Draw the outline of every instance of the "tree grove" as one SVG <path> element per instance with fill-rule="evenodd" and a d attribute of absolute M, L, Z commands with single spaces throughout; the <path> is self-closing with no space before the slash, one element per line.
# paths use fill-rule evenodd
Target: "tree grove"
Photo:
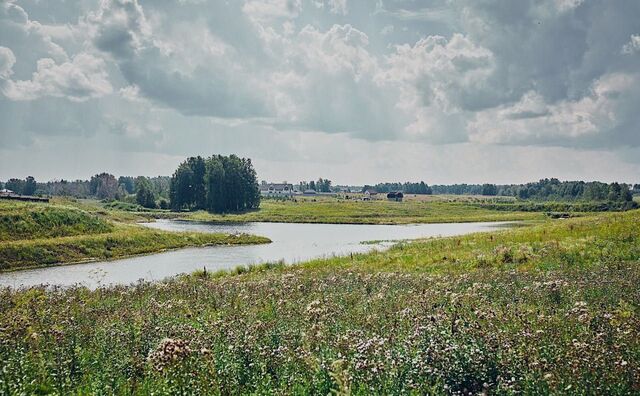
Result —
<path fill-rule="evenodd" d="M 171 208 L 176 211 L 185 209 L 194 210 L 202 209 L 217 213 L 239 212 L 245 210 L 258 208 L 260 201 L 260 196 L 256 173 L 250 159 L 239 157 L 235 155 L 226 156 L 216 155 L 207 158 L 199 157 L 191 157 L 179 165 L 171 178 L 170 191 Z"/>

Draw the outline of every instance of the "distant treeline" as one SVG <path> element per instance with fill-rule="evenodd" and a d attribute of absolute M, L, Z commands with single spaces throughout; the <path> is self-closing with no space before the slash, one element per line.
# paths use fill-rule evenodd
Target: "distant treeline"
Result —
<path fill-rule="evenodd" d="M 103 200 L 117 200 L 137 203 L 147 208 L 168 207 L 170 176 L 160 176 L 148 178 L 143 176 L 134 177 L 128 176 L 121 176 L 117 178 L 113 175 L 108 173 L 101 173 L 92 176 L 90 180 L 58 180 L 46 182 L 37 182 L 31 175 L 25 179 L 13 178 L 4 183 L 0 182 L 0 188 L 5 188 L 22 195 L 59 196 L 68 196 L 78 198 L 93 198 Z"/>
<path fill-rule="evenodd" d="M 328 179 L 319 178 L 316 182 L 312 180 L 308 182 L 304 181 L 300 181 L 298 184 L 299 191 L 313 190 L 319 192 L 330 192 L 333 190 L 332 185 L 332 181 Z"/>
<path fill-rule="evenodd" d="M 418 183 L 407 182 L 403 183 L 379 183 L 373 186 L 371 185 L 365 185 L 362 190 L 362 192 L 369 190 L 374 190 L 381 193 L 398 192 L 400 191 L 409 194 L 433 194 L 432 188 L 422 181 Z"/>
<path fill-rule="evenodd" d="M 454 184 L 452 185 L 436 185 L 430 186 L 434 194 L 442 194 L 465 195 L 499 195 L 498 187 L 494 184 Z"/>
<path fill-rule="evenodd" d="M 13 178 L 0 183 L 0 189 L 5 188 L 22 195 L 65 196 L 106 200 L 117 200 L 152 208 L 194 209 L 205 209 L 213 211 L 234 211 L 257 207 L 256 197 L 251 198 L 254 194 L 259 195 L 254 171 L 249 160 L 233 156 L 226 157 L 216 156 L 205 159 L 201 157 L 191 157 L 181 165 L 173 176 L 143 177 L 122 176 L 118 177 L 108 173 L 95 174 L 90 180 L 58 180 L 38 183 L 31 175 L 24 179 Z M 509 196 L 523 200 L 546 201 L 590 201 L 631 202 L 633 194 L 640 194 L 640 184 L 609 183 L 576 181 L 563 181 L 553 178 L 530 183 L 505 185 L 485 184 L 428 185 L 424 182 L 384 183 L 363 186 L 362 191 L 373 190 L 383 193 L 401 191 L 407 194 L 439 194 Z M 340 191 L 338 187 L 333 187 L 331 180 L 321 178 L 316 181 L 302 182 L 298 184 L 300 190 L 312 189 L 319 192 Z M 210 183 L 218 183 L 229 191 L 239 190 L 237 194 L 233 192 L 217 193 Z M 188 188 L 185 180 L 198 181 Z"/>
<path fill-rule="evenodd" d="M 235 212 L 257 208 L 260 202 L 260 194 L 256 174 L 250 159 L 238 157 L 234 155 L 227 156 L 215 155 L 208 158 L 199 157 L 190 157 L 180 165 L 171 178 L 170 183 L 170 193 L 171 209 L 176 210 L 195 210 L 202 209 L 217 213 Z"/>
<path fill-rule="evenodd" d="M 250 159 L 240 158 L 234 155 L 228 156 L 217 155 L 208 158 L 192 157 L 183 162 L 172 176 L 144 177 L 121 176 L 117 178 L 110 173 L 102 173 L 92 176 L 90 180 L 59 180 L 42 183 L 37 182 L 32 176 L 22 179 L 13 178 L 4 183 L 0 182 L 0 189 L 5 188 L 22 195 L 67 196 L 78 198 L 92 198 L 107 201 L 120 201 L 130 204 L 137 204 L 146 208 L 155 208 L 181 210 L 194 210 L 203 209 L 219 213 L 240 211 L 259 207 L 260 197 L 256 175 Z M 323 190 L 330 187 L 331 181 L 320 179 L 318 184 Z M 137 205 L 130 205 L 134 210 Z"/>
<path fill-rule="evenodd" d="M 438 185 L 430 186 L 434 194 L 479 195 L 488 195 L 511 196 L 521 199 L 542 200 L 576 200 L 599 201 L 631 201 L 634 192 L 640 193 L 640 184 L 630 185 L 616 182 L 612 183 L 573 181 L 563 181 L 554 178 L 550 179 L 543 179 L 537 182 L 516 185 L 472 184 Z"/>
<path fill-rule="evenodd" d="M 492 184 L 469 184 L 435 185 L 430 186 L 423 182 L 415 183 L 410 182 L 400 183 L 379 183 L 375 185 L 365 185 L 361 191 L 372 190 L 383 193 L 395 191 L 401 191 L 407 194 L 435 194 L 509 196 L 525 200 L 556 201 L 572 201 L 576 200 L 595 201 L 630 202 L 634 193 L 640 194 L 640 184 L 631 185 L 617 182 L 611 183 L 575 181 L 563 181 L 553 178 L 525 184 L 500 185 Z"/>

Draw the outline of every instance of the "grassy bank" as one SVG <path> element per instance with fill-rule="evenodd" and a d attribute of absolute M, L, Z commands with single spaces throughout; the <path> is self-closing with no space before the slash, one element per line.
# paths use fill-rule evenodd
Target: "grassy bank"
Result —
<path fill-rule="evenodd" d="M 634 394 L 640 387 L 640 245 L 639 210 L 551 222 L 532 227 L 404 244 L 384 252 L 310 262 L 294 268 L 272 265 L 234 271 L 234 275 L 200 273 L 162 283 L 88 290 L 81 288 L 54 290 L 39 288 L 0 291 L 0 357 L 5 367 L 0 372 L 0 389 L 5 393 L 87 393 L 158 394 L 179 393 L 210 394 L 250 393 L 355 394 L 469 394 Z"/>
<path fill-rule="evenodd" d="M 113 231 L 113 226 L 106 221 L 83 210 L 69 206 L 55 205 L 40 203 L 29 203 L 6 201 L 0 201 L 0 241 L 15 241 L 25 239 L 32 239 L 105 233 Z"/>
<path fill-rule="evenodd" d="M 135 255 L 153 253 L 171 249 L 195 246 L 247 244 L 269 243 L 268 239 L 263 237 L 248 235 L 234 235 L 215 233 L 179 232 L 180 233 L 148 229 L 137 226 L 118 225 L 110 232 L 94 235 L 51 238 L 14 241 L 3 243 L 0 247 L 0 270 L 10 270 L 67 263 L 80 262 L 90 260 L 103 260 L 119 258 Z"/>
<path fill-rule="evenodd" d="M 75 206 L 55 204 L 0 202 L 0 271 L 93 260 L 111 259 L 184 247 L 226 244 L 249 244 L 270 242 L 265 238 L 248 235 L 234 235 L 187 232 L 179 233 L 160 231 L 114 221 L 119 218 L 119 214 L 101 213 L 99 209 L 88 211 Z"/>
<path fill-rule="evenodd" d="M 190 213 L 183 213 L 179 215 L 188 220 L 223 222 L 243 222 L 252 221 L 306 223 L 385 224 L 438 223 L 492 221 L 527 220 L 540 219 L 547 217 L 542 213 L 537 213 L 521 211 L 500 211 L 484 208 L 474 203 L 462 201 L 450 201 L 443 199 L 438 199 L 426 201 L 410 200 L 403 202 L 391 202 L 384 200 L 364 201 L 330 199 L 313 200 L 307 199 L 299 199 L 295 201 L 286 201 L 266 200 L 262 202 L 259 210 L 240 214 L 218 215 L 201 211 Z"/>

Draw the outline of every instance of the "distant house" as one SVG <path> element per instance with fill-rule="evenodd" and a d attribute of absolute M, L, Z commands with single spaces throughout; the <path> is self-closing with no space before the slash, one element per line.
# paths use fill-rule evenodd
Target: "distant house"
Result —
<path fill-rule="evenodd" d="M 43 197 L 25 195 L 15 194 L 12 190 L 6 189 L 0 189 L 0 199 L 25 201 L 36 202 L 49 202 L 49 198 Z"/>
<path fill-rule="evenodd" d="M 317 192 L 315 190 L 311 189 L 306 189 L 308 190 L 304 190 L 303 195 L 317 195 Z"/>
<path fill-rule="evenodd" d="M 266 197 L 270 196 L 275 197 L 291 197 L 294 193 L 294 189 L 292 184 L 286 183 L 265 183 L 260 186 L 261 190 L 260 191 L 261 195 Z"/>
<path fill-rule="evenodd" d="M 368 189 L 364 191 L 363 196 L 363 200 L 368 200 L 375 199 L 375 198 L 378 194 L 379 193 L 375 190 L 371 189 Z"/>
<path fill-rule="evenodd" d="M 387 194 L 387 198 L 389 201 L 402 202 L 404 196 L 402 192 L 390 192 Z"/>

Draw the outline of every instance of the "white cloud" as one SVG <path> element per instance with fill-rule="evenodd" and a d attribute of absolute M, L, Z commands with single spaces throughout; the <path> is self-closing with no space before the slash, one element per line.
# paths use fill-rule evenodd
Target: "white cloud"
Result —
<path fill-rule="evenodd" d="M 383 29 L 382 27 L 381 32 L 380 30 L 381 35 L 385 36 L 393 33 L 394 31 L 394 25 L 388 24 L 390 25 L 386 25 Z"/>
<path fill-rule="evenodd" d="M 229 118 L 261 116 L 266 113 L 265 105 L 258 96 L 257 88 L 262 81 L 244 68 L 244 59 L 217 37 L 199 20 L 190 24 L 174 23 L 163 27 L 164 20 L 158 19 L 156 26 L 149 21 L 137 0 L 105 0 L 98 11 L 89 15 L 84 22 L 95 46 L 112 57 L 127 82 L 138 87 L 140 93 L 159 104 L 168 106 L 188 115 L 216 116 Z"/>
<path fill-rule="evenodd" d="M 401 45 L 396 47 L 396 51 L 387 58 L 387 67 L 378 77 L 378 81 L 388 86 L 398 86 L 402 91 L 396 108 L 415 119 L 405 129 L 409 137 L 435 142 L 445 142 L 466 141 L 463 120 L 465 109 L 476 96 L 481 96 L 485 89 L 485 82 L 494 69 L 494 58 L 492 52 L 477 45 L 463 35 L 455 34 L 449 40 L 440 36 L 430 36 L 420 40 L 414 45 Z"/>
<path fill-rule="evenodd" d="M 58 64 L 51 58 L 40 59 L 37 63 L 37 70 L 33 73 L 32 80 L 20 80 L 16 81 L 10 80 L 6 82 L 3 92 L 9 99 L 18 101 L 35 99 L 46 96 L 61 97 L 76 101 L 81 101 L 102 96 L 112 92 L 112 88 L 102 59 L 86 53 L 81 53 L 73 57 L 71 61 Z"/>
<path fill-rule="evenodd" d="M 243 12 L 252 20 L 259 23 L 264 23 L 276 19 L 288 19 L 295 18 L 300 12 L 302 8 L 302 4 L 300 0 L 247 0 L 242 8 Z"/>
<path fill-rule="evenodd" d="M 575 146 L 593 140 L 598 141 L 600 145 L 608 145 L 604 140 L 612 138 L 611 131 L 628 117 L 620 106 L 620 102 L 628 101 L 638 96 L 638 89 L 640 85 L 640 78 L 636 75 L 616 73 L 604 76 L 595 82 L 589 95 L 575 101 L 566 100 L 553 104 L 546 104 L 543 98 L 535 92 L 529 92 L 517 103 L 478 113 L 469 125 L 470 141 L 493 144 L 541 144 Z"/>
<path fill-rule="evenodd" d="M 640 35 L 631 35 L 630 40 L 629 42 L 625 44 L 622 48 L 622 53 L 625 54 L 633 54 L 637 52 L 640 52 Z"/>
<path fill-rule="evenodd" d="M 128 86 L 121 88 L 119 91 L 120 96 L 126 100 L 132 102 L 141 102 L 144 100 L 140 95 L 140 91 L 138 86 L 134 85 L 128 85 Z"/>
<path fill-rule="evenodd" d="M 333 25 L 328 31 L 321 31 L 311 26 L 304 27 L 296 36 L 289 39 L 284 43 L 283 58 L 287 60 L 287 68 L 272 75 L 270 92 L 276 113 L 274 124 L 284 128 L 293 128 L 329 132 L 343 132 L 370 139 L 381 139 L 395 131 L 399 124 L 396 116 L 390 112 L 397 97 L 391 91 L 383 90 L 375 80 L 380 68 L 376 59 L 368 50 L 369 39 L 367 35 L 350 25 L 345 25 Z"/>
<path fill-rule="evenodd" d="M 12 68 L 16 61 L 15 55 L 13 53 L 10 49 L 6 47 L 0 46 L 0 79 L 5 79 L 10 77 L 13 72 Z"/>
<path fill-rule="evenodd" d="M 31 67 L 36 63 L 37 59 L 44 57 L 48 57 L 60 62 L 67 61 L 68 57 L 66 52 L 63 47 L 55 41 L 59 39 L 68 39 L 69 35 L 62 32 L 64 31 L 69 32 L 69 29 L 43 24 L 37 21 L 31 20 L 25 10 L 20 6 L 11 1 L 2 1 L 0 4 L 0 44 L 10 45 L 15 56 L 20 63 L 24 62 Z M 24 67 L 19 70 L 14 70 L 18 74 Z"/>
<path fill-rule="evenodd" d="M 141 7 L 136 0 L 102 0 L 99 10 L 88 14 L 83 24 L 87 29 L 97 48 L 118 58 L 129 58 L 149 45 L 152 38 L 151 28 Z"/>
<path fill-rule="evenodd" d="M 576 8 L 581 5 L 584 1 L 585 0 L 554 0 L 555 5 L 559 11 L 563 12 L 575 9 Z"/>
<path fill-rule="evenodd" d="M 331 13 L 336 14 L 343 15 L 347 15 L 348 11 L 347 0 L 328 0 L 329 5 Z"/>

